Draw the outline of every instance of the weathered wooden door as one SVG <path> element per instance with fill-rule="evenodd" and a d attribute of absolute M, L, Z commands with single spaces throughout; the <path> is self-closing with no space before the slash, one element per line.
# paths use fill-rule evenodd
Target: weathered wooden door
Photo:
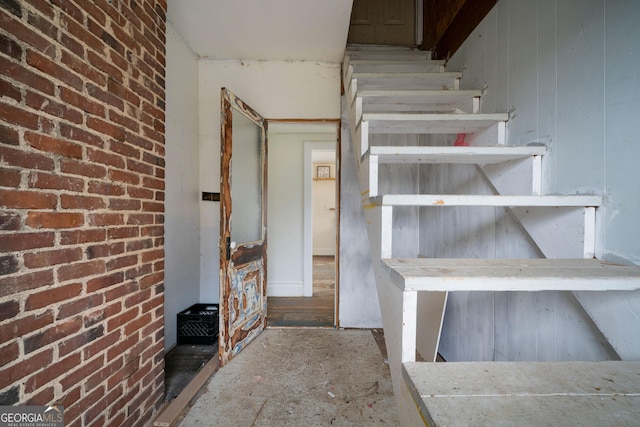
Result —
<path fill-rule="evenodd" d="M 266 290 L 267 277 L 266 268 L 267 233 L 266 222 L 266 168 L 267 148 L 266 123 L 263 117 L 224 87 L 221 96 L 222 101 L 221 116 L 221 155 L 220 300 L 219 356 L 221 366 L 229 361 L 263 330 L 266 324 L 267 303 Z"/>
<path fill-rule="evenodd" d="M 416 10 L 416 0 L 354 0 L 352 10 L 348 39 L 348 43 L 361 44 L 415 46 Z"/>

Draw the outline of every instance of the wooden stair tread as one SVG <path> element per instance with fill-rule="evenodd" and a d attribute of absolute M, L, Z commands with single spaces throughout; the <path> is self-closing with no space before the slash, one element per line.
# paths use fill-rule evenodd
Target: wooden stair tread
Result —
<path fill-rule="evenodd" d="M 466 206 L 527 207 L 596 207 L 601 205 L 601 197 L 594 195 L 532 195 L 528 196 L 516 195 L 448 195 L 426 194 L 385 194 L 369 198 L 370 204 L 376 206 L 442 206 Z"/>
<path fill-rule="evenodd" d="M 482 91 L 435 90 L 410 91 L 394 90 L 362 90 L 357 92 L 356 97 L 362 98 L 363 109 L 363 113 L 406 112 L 452 112 L 456 110 L 460 110 L 472 113 L 474 109 L 474 102 L 477 104 Z"/>
<path fill-rule="evenodd" d="M 532 291 L 555 290 L 590 291 L 621 290 L 640 290 L 640 267 L 619 265 L 594 259 L 448 259 L 426 258 L 404 259 L 382 259 L 382 265 L 394 284 L 404 290 L 429 291 Z"/>
<path fill-rule="evenodd" d="M 357 81 L 358 89 L 381 90 L 387 89 L 404 90 L 409 90 L 413 89 L 420 90 L 432 89 L 433 90 L 458 90 L 457 81 L 461 78 L 462 74 L 458 72 L 423 72 L 421 73 L 353 73 L 348 80 L 354 79 Z"/>
<path fill-rule="evenodd" d="M 431 163 L 487 164 L 527 158 L 533 156 L 545 155 L 546 151 L 546 146 L 479 146 L 475 147 L 469 146 L 372 146 L 369 150 L 370 156 L 377 156 L 378 163 L 383 164 L 406 163 L 410 164 Z"/>
<path fill-rule="evenodd" d="M 606 361 L 601 362 L 464 362 L 442 363 L 409 362 L 402 365 L 402 376 L 413 399 L 429 425 L 489 425 L 497 423 L 512 425 L 575 425 L 586 419 L 590 425 L 607 425 L 630 426 L 636 425 L 640 414 L 640 361 Z"/>
<path fill-rule="evenodd" d="M 349 62 L 349 66 L 353 67 L 354 72 L 365 72 L 369 73 L 374 72 L 404 72 L 440 72 L 444 71 L 445 61 L 421 60 L 377 60 L 357 59 Z"/>
<path fill-rule="evenodd" d="M 430 114 L 392 113 L 363 113 L 362 120 L 369 123 L 369 133 L 419 134 L 438 134 L 471 133 L 478 132 L 498 123 L 508 120 L 508 114 L 503 113 L 487 114 L 455 114 L 440 113 Z"/>

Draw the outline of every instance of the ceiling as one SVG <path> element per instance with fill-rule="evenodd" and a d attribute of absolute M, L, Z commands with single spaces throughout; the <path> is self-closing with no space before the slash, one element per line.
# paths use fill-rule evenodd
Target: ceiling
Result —
<path fill-rule="evenodd" d="M 336 63 L 342 62 L 348 32 L 352 0 L 169 0 L 167 19 L 194 53 L 203 58 L 247 60 L 276 60 L 309 61 Z"/>

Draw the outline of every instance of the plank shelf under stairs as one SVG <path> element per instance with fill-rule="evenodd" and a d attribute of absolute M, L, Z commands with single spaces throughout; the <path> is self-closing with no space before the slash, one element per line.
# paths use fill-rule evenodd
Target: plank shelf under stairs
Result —
<path fill-rule="evenodd" d="M 448 293 L 452 291 L 536 291 L 549 290 L 582 291 L 640 290 L 640 268 L 613 264 L 594 259 L 596 210 L 602 203 L 601 196 L 588 194 L 556 195 L 541 194 L 541 160 L 547 150 L 542 146 L 506 146 L 506 124 L 508 117 L 506 113 L 486 114 L 479 112 L 481 91 L 458 90 L 462 73 L 445 71 L 443 65 L 430 60 L 428 53 L 405 49 L 350 47 L 346 52 L 343 71 L 347 112 L 361 186 L 363 209 L 366 219 L 378 294 L 387 344 L 394 389 L 404 425 L 414 425 L 427 421 L 429 409 L 415 386 L 422 381 L 420 364 L 414 364 L 417 351 L 426 361 L 435 361 Z M 566 208 L 584 212 L 577 220 L 583 233 L 580 244 L 584 245 L 584 259 L 464 259 L 394 258 L 393 225 L 393 208 L 402 206 L 434 207 L 453 206 L 486 206 L 513 209 L 535 207 L 542 209 Z M 378 194 L 379 165 L 475 164 L 490 182 L 495 177 L 481 169 L 487 165 L 532 161 L 529 171 L 530 183 L 523 194 L 500 194 L 501 185 L 492 185 L 498 194 Z M 393 146 L 393 135 L 455 134 L 466 133 L 469 146 Z M 370 143 L 369 135 L 388 135 L 388 144 Z M 519 221 L 535 243 L 535 227 L 527 228 L 530 221 Z M 437 372 L 439 364 L 430 364 Z M 640 374 L 636 384 L 640 390 Z"/>

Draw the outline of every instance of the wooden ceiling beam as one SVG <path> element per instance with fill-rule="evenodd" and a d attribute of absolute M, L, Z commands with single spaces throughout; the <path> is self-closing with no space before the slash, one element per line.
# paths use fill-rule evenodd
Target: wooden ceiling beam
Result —
<path fill-rule="evenodd" d="M 498 0 L 424 0 L 424 28 L 422 49 L 432 51 L 432 59 L 447 59 L 452 56 L 482 20 L 496 4 Z"/>

